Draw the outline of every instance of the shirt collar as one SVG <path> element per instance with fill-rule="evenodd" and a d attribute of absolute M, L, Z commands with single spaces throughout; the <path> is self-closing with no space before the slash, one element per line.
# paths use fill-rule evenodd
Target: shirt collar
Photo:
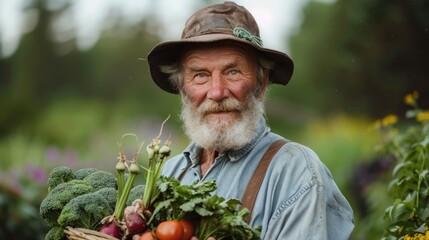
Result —
<path fill-rule="evenodd" d="M 266 126 L 265 118 L 261 117 L 258 128 L 257 133 L 251 142 L 250 142 L 239 149 L 233 149 L 221 154 L 221 155 L 225 155 L 229 158 L 232 163 L 239 160 L 251 150 L 266 134 L 270 132 L 270 128 Z M 187 161 L 194 165 L 198 164 L 199 160 L 199 155 L 201 147 L 196 145 L 195 143 L 191 143 L 183 152 L 184 156 L 186 157 Z"/>

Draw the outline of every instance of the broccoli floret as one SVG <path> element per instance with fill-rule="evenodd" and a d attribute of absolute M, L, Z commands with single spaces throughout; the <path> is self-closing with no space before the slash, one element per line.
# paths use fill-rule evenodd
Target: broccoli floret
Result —
<path fill-rule="evenodd" d="M 142 199 L 143 197 L 145 185 L 135 185 L 130 191 L 130 193 L 126 204 L 127 206 L 131 205 L 134 200 L 138 199 Z"/>
<path fill-rule="evenodd" d="M 117 180 L 114 174 L 111 173 L 106 171 L 101 171 L 101 170 L 93 173 L 84 178 L 83 180 L 89 183 L 94 189 L 96 191 L 102 188 L 108 187 L 112 187 L 116 189 L 117 189 Z"/>
<path fill-rule="evenodd" d="M 105 187 L 95 192 L 95 193 L 99 194 L 99 195 L 104 197 L 107 201 L 112 209 L 116 208 L 115 207 L 116 202 L 117 198 L 117 190 L 114 188 L 109 187 Z"/>
<path fill-rule="evenodd" d="M 60 167 L 51 172 L 50 178 L 51 188 L 47 195 L 40 205 L 40 216 L 52 230 L 45 238 L 59 240 L 65 239 L 65 233 L 63 238 L 55 237 L 58 230 L 62 235 L 65 226 L 80 227 L 94 230 L 99 227 L 100 221 L 105 217 L 113 214 L 117 198 L 117 180 L 114 174 L 105 171 L 101 171 L 94 168 L 87 168 L 81 169 L 73 173 L 69 167 Z"/>
<path fill-rule="evenodd" d="M 95 168 L 83 168 L 78 170 L 74 173 L 76 177 L 76 179 L 80 179 L 81 180 L 93 173 L 99 170 Z"/>
<path fill-rule="evenodd" d="M 61 183 L 67 182 L 72 180 L 75 179 L 75 175 L 72 170 L 68 167 L 64 166 L 60 166 L 53 169 L 50 173 L 48 181 L 48 192 L 52 190 L 54 188 Z"/>
<path fill-rule="evenodd" d="M 95 192 L 78 196 L 69 201 L 64 207 L 58 219 L 58 223 L 60 226 L 64 226 L 81 227 L 89 229 L 97 229 L 99 226 L 101 220 L 105 217 L 113 214 L 113 210 L 104 196 L 101 195 Z"/>
<path fill-rule="evenodd" d="M 63 227 L 56 226 L 52 228 L 51 228 L 45 236 L 45 240 L 67 240 L 66 235 Z"/>
<path fill-rule="evenodd" d="M 69 201 L 77 196 L 88 193 L 93 191 L 93 187 L 85 181 L 81 180 L 72 180 L 68 182 L 61 183 L 51 190 L 42 202 L 40 206 L 40 216 L 44 219 L 48 226 L 55 226 L 62 209 Z"/>

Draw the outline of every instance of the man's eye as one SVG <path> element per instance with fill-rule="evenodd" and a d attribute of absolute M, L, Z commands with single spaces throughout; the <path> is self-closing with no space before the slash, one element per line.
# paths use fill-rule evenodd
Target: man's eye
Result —
<path fill-rule="evenodd" d="M 230 72 L 229 70 L 229 75 L 237 75 L 239 73 L 238 70 L 231 70 Z"/>
<path fill-rule="evenodd" d="M 194 76 L 197 78 L 203 78 L 207 76 L 205 73 L 198 73 Z"/>
<path fill-rule="evenodd" d="M 207 73 L 201 72 L 203 73 L 196 73 L 193 78 L 193 81 L 195 81 L 195 83 L 199 83 L 200 84 L 207 82 L 209 79 L 209 75 Z"/>

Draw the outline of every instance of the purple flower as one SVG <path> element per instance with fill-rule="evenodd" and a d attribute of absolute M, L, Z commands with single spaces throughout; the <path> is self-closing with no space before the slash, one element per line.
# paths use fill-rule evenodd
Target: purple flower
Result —
<path fill-rule="evenodd" d="M 44 184 L 47 182 L 48 176 L 46 172 L 42 169 L 41 168 L 29 165 L 28 164 L 26 171 L 30 178 L 35 182 L 39 184 Z"/>
<path fill-rule="evenodd" d="M 60 156 L 58 149 L 59 148 L 53 147 L 49 147 L 46 151 L 46 159 L 52 164 L 53 164 L 59 161 L 59 154 Z"/>

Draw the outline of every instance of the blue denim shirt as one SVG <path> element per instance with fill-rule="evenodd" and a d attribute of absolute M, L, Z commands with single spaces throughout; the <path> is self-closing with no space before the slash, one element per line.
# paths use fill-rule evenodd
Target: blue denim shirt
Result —
<path fill-rule="evenodd" d="M 280 239 L 318 239 L 341 240 L 350 238 L 354 225 L 353 212 L 349 204 L 336 185 L 330 172 L 311 149 L 295 142 L 287 142 L 274 157 L 267 171 L 256 200 L 252 214 L 250 223 L 253 227 L 262 226 L 261 238 L 269 240 Z M 189 184 L 195 181 L 216 180 L 217 184 L 217 195 L 227 198 L 241 199 L 244 191 L 261 158 L 271 143 L 281 138 L 280 135 L 273 134 L 262 119 L 257 137 L 249 144 L 240 149 L 219 154 L 214 163 L 204 176 L 201 176 L 199 161 L 200 148 L 192 143 L 180 154 L 167 161 L 164 166 L 162 174 L 166 176 L 172 176 L 179 178 L 183 172 L 182 184 Z"/>

